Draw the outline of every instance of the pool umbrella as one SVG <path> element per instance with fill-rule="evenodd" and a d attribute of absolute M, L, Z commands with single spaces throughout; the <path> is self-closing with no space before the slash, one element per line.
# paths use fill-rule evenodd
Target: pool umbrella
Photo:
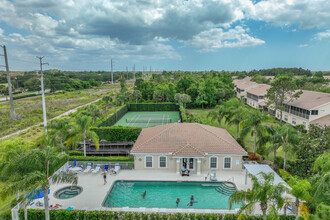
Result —
<path fill-rule="evenodd" d="M 35 199 L 39 199 L 44 197 L 44 192 L 43 190 L 39 191 L 39 194 L 37 189 L 36 189 L 27 194 L 27 198 L 31 200 Z M 50 194 L 50 189 L 48 189 L 48 194 Z"/>
<path fill-rule="evenodd" d="M 77 166 L 76 159 L 76 157 L 74 157 L 74 167 Z"/>

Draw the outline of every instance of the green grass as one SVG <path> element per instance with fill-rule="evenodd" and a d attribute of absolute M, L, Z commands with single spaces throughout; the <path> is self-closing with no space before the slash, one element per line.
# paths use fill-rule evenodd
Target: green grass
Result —
<path fill-rule="evenodd" d="M 191 114 L 195 116 L 197 116 L 206 120 L 207 124 L 216 127 L 220 126 L 219 125 L 217 120 L 212 120 L 211 118 L 207 118 L 208 113 L 216 109 L 187 109 L 186 111 Z M 225 119 L 222 119 L 221 127 L 225 129 L 236 139 L 237 127 L 236 125 L 229 125 L 225 123 Z M 249 152 L 253 152 L 254 144 L 254 137 L 250 135 L 247 135 L 244 139 L 244 144 L 248 151 Z M 266 125 L 271 125 L 278 124 L 279 126 L 279 123 L 276 119 L 274 123 L 274 118 L 271 118 L 267 121 L 263 123 Z M 284 153 L 282 149 L 278 149 L 277 152 L 277 156 L 282 157 L 284 157 Z M 266 157 L 265 159 L 273 161 L 273 153 L 269 153 Z M 295 156 L 292 154 L 287 154 L 288 160 L 294 159 Z"/>
<path fill-rule="evenodd" d="M 34 125 L 43 121 L 42 110 L 42 106 L 41 97 L 32 98 L 23 100 L 18 100 L 14 101 L 15 110 L 17 115 L 18 120 L 14 121 L 10 121 L 10 107 L 9 103 L 3 104 L 0 105 L 0 124 L 2 125 L 0 128 L 0 137 L 1 137 L 14 132 Z M 47 95 L 46 99 L 47 119 L 50 119 L 59 115 L 71 109 L 95 100 L 105 95 L 101 94 L 106 88 L 103 87 L 84 90 Z"/>

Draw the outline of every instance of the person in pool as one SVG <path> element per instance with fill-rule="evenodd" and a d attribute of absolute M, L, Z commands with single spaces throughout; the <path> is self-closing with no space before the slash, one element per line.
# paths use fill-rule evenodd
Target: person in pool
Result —
<path fill-rule="evenodd" d="M 145 199 L 146 193 L 146 191 L 144 191 L 142 195 L 143 199 Z"/>
<path fill-rule="evenodd" d="M 180 202 L 180 198 L 177 198 L 176 203 L 177 208 Z"/>

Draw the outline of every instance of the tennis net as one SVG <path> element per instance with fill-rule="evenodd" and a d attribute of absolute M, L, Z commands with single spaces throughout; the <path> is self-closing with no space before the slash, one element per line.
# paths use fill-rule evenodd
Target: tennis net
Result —
<path fill-rule="evenodd" d="M 151 118 L 149 119 L 126 119 L 126 123 L 170 123 L 173 121 L 170 119 L 157 119 Z"/>

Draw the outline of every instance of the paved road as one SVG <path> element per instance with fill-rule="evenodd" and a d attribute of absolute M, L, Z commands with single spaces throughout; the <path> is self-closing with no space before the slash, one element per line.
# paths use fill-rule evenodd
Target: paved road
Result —
<path fill-rule="evenodd" d="M 102 99 L 103 98 L 100 98 L 96 100 L 79 106 L 65 112 L 51 119 L 47 120 L 48 123 L 53 120 L 68 115 L 68 114 L 76 112 L 78 109 L 85 106 L 96 102 Z M 0 140 L 2 140 L 11 137 L 15 135 L 17 135 L 30 129 L 31 128 L 36 127 L 34 126 L 39 126 L 43 125 L 43 122 L 42 122 L 35 125 L 29 127 L 25 129 L 17 131 L 8 135 L 1 137 L 0 136 Z M 106 89 L 98 92 L 105 93 L 105 91 L 110 91 L 111 89 L 110 90 Z"/>

